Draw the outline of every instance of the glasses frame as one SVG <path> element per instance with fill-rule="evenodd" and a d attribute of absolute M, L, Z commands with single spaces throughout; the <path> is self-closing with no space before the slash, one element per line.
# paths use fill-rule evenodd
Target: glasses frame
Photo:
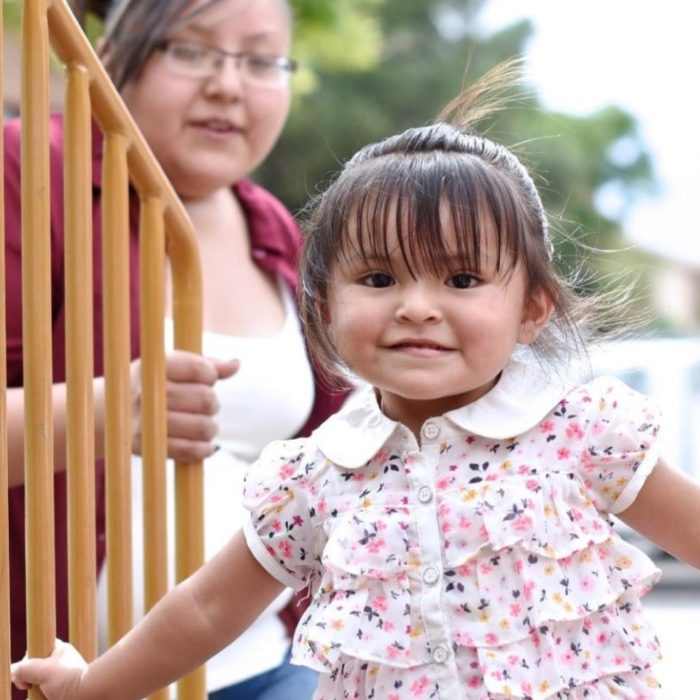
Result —
<path fill-rule="evenodd" d="M 216 46 L 194 41 L 178 39 L 167 39 L 158 43 L 155 49 L 164 53 L 171 69 L 176 73 L 185 77 L 204 79 L 211 78 L 219 73 L 227 59 L 233 59 L 244 83 L 256 86 L 271 88 L 279 88 L 287 86 L 291 77 L 298 68 L 298 64 L 295 60 L 285 56 L 280 56 L 258 52 L 241 52 L 229 51 Z M 172 46 L 192 47 L 216 57 L 217 61 L 212 61 L 212 71 L 188 71 L 171 53 Z M 270 61 L 279 69 L 279 79 L 275 81 L 268 81 L 252 77 L 245 66 L 251 59 L 264 59 Z"/>

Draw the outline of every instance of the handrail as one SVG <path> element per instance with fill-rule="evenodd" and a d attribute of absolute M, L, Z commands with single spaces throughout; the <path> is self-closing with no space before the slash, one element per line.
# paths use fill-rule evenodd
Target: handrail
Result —
<path fill-rule="evenodd" d="M 94 576 L 94 505 L 94 431 L 89 428 L 94 418 L 92 386 L 91 229 L 92 214 L 90 116 L 104 135 L 102 239 L 108 265 L 103 265 L 105 308 L 105 436 L 111 641 L 115 641 L 131 625 L 131 586 L 130 475 L 130 413 L 128 183 L 140 200 L 140 331 L 143 386 L 143 441 L 146 547 L 146 605 L 151 606 L 167 589 L 165 489 L 165 365 L 163 341 L 164 287 L 164 258 L 167 253 L 172 273 L 172 303 L 176 348 L 201 353 L 202 311 L 202 282 L 196 235 L 185 209 L 140 132 L 65 0 L 22 0 L 22 208 L 23 308 L 32 312 L 23 314 L 25 417 L 25 479 L 27 526 L 27 588 L 28 644 L 30 656 L 50 653 L 55 635 L 51 330 L 51 262 L 49 201 L 48 82 L 49 47 L 67 68 L 65 131 L 66 354 L 69 539 L 70 637 L 87 658 L 95 655 Z M 204 562 L 202 464 L 176 463 L 176 575 L 180 581 Z M 8 606 L 7 561 L 7 501 L 4 497 L 0 505 L 0 612 Z M 178 697 L 182 700 L 203 700 L 206 694 L 203 668 L 179 682 Z M 1 304 L 0 390 L 5 397 L 4 304 Z M 0 664 L 10 653 L 0 617 Z M 0 451 L 0 488 L 7 492 L 7 463 Z M 6 699 L 7 673 L 0 670 L 0 700 Z M 4 402 L 0 402 L 0 430 L 6 430 Z M 36 688 L 29 690 L 32 700 L 42 697 Z M 151 697 L 167 699 L 167 689 Z"/>

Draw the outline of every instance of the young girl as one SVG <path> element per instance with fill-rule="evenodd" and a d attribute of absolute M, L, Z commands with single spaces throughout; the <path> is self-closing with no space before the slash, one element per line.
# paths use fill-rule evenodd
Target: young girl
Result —
<path fill-rule="evenodd" d="M 634 699 L 661 697 L 652 667 L 659 657 L 658 642 L 641 611 L 639 599 L 660 575 L 650 559 L 615 535 L 608 517 L 612 512 L 672 553 L 700 567 L 700 487 L 666 466 L 657 453 L 658 417 L 648 400 L 609 377 L 580 386 L 566 380 L 565 361 L 581 342 L 580 305 L 552 268 L 546 216 L 531 177 L 512 152 L 468 129 L 467 103 L 483 84 L 460 99 L 456 126 L 442 122 L 408 131 L 361 150 L 312 208 L 301 269 L 301 312 L 318 359 L 329 369 L 356 374 L 369 384 L 309 438 L 272 443 L 248 474 L 245 497 L 252 518 L 223 551 L 169 595 L 123 640 L 87 668 L 71 647 L 59 642 L 51 658 L 26 660 L 13 667 L 14 682 L 22 688 L 37 684 L 49 700 L 136 700 L 189 671 L 239 635 L 286 585 L 298 590 L 310 582 L 313 599 L 295 633 L 294 660 L 322 672 L 316 700 L 438 698 L 445 700 L 499 698 Z"/>

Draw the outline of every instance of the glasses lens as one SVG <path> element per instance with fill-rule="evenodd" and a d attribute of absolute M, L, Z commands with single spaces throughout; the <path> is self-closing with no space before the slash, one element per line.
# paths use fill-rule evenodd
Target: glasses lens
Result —
<path fill-rule="evenodd" d="M 216 68 L 217 56 L 210 48 L 201 45 L 178 42 L 170 42 L 167 46 L 167 55 L 170 61 L 171 66 L 179 72 L 187 75 L 200 76 L 204 76 L 213 73 Z"/>

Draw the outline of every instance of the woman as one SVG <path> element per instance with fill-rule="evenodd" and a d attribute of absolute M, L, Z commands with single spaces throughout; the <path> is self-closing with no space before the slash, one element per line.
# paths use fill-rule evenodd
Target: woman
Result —
<path fill-rule="evenodd" d="M 299 233 L 289 213 L 271 195 L 245 179 L 267 156 L 285 123 L 290 101 L 289 78 L 294 66 L 287 57 L 290 46 L 290 11 L 284 0 L 128 0 L 111 9 L 102 46 L 102 57 L 134 118 L 188 210 L 198 234 L 204 281 L 204 353 L 217 361 L 174 352 L 168 359 L 168 455 L 183 460 L 206 458 L 205 492 L 219 495 L 219 503 L 206 502 L 207 528 L 214 536 L 206 542 L 209 555 L 240 525 L 239 484 L 243 471 L 269 439 L 307 432 L 339 404 L 340 396 L 327 394 L 314 382 L 292 301 Z M 289 643 L 274 609 L 262 618 L 257 632 L 208 668 L 208 687 L 212 698 L 302 698 L 310 695 L 316 680 L 285 661 Z M 18 125 L 7 127 L 8 263 L 8 318 L 20 320 L 19 303 Z M 12 492 L 13 658 L 23 654 L 24 603 L 21 555 L 23 510 L 20 488 Z M 65 571 L 64 476 L 57 475 L 57 532 L 59 636 L 66 636 Z M 8 405 L 12 430 L 11 460 L 16 466 L 10 480 L 21 484 L 21 388 L 16 388 Z M 21 387 L 21 326 L 8 328 L 9 374 L 11 386 Z M 57 453 L 56 468 L 60 472 L 66 462 L 61 450 L 65 404 L 63 384 L 55 388 Z M 52 237 L 57 253 L 62 249 L 60 185 L 52 187 Z M 94 161 L 96 257 L 99 253 L 99 180 L 101 149 L 97 140 Z M 60 165 L 62 121 L 56 117 L 51 124 L 52 161 Z M 101 374 L 100 302 L 96 299 L 96 374 Z M 97 449 L 101 449 L 101 381 L 96 379 Z M 55 348 L 55 381 L 63 381 L 62 349 Z M 56 315 L 57 345 L 63 334 L 63 311 L 58 302 Z M 138 410 L 138 361 L 134 362 L 134 407 Z M 53 287 L 61 292 L 61 265 L 55 266 Z M 133 355 L 138 353 L 137 323 L 133 323 Z M 222 407 L 217 420 L 210 413 L 218 404 Z M 135 250 L 136 212 L 131 217 Z M 94 277 L 97 296 L 100 282 L 99 269 Z M 103 526 L 100 518 L 98 546 L 102 544 Z M 141 442 L 138 433 L 133 437 L 136 452 Z M 138 309 L 134 288 L 133 317 Z"/>

